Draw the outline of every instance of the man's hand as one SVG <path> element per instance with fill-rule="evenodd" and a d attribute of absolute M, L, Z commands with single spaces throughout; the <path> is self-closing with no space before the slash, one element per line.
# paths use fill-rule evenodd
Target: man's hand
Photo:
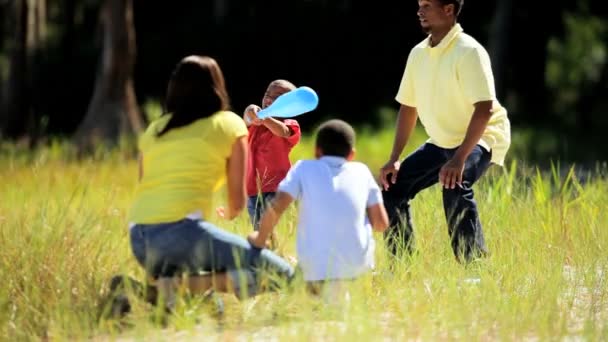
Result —
<path fill-rule="evenodd" d="M 456 151 L 452 158 L 442 167 L 439 173 L 439 182 L 447 189 L 454 189 L 456 185 L 460 186 L 462 182 L 463 173 L 466 161 L 471 152 L 479 142 L 483 134 L 492 115 L 492 111 L 493 101 L 481 101 L 474 104 L 475 108 L 465 136 L 463 141 Z"/>
<path fill-rule="evenodd" d="M 253 104 L 248 106 L 245 110 L 244 116 L 248 122 L 249 124 L 253 125 L 258 126 L 263 124 L 263 120 L 262 120 L 257 117 L 257 113 L 262 109 L 258 106 Z"/>
<path fill-rule="evenodd" d="M 439 173 L 439 180 L 443 187 L 447 189 L 454 189 L 457 185 L 461 185 L 465 162 L 459 158 L 452 158 L 442 167 Z"/>
<path fill-rule="evenodd" d="M 260 236 L 258 231 L 254 231 L 248 235 L 247 240 L 252 246 L 259 248 L 266 248 L 267 244 L 265 240 L 262 240 Z"/>
<path fill-rule="evenodd" d="M 225 207 L 221 206 L 216 208 L 216 213 L 220 218 L 224 219 L 226 218 L 225 211 L 226 213 Z"/>
<path fill-rule="evenodd" d="M 400 162 L 397 160 L 389 160 L 380 170 L 380 181 L 385 191 L 389 188 L 391 184 L 395 184 L 400 166 Z M 390 179 L 390 185 L 389 180 L 386 179 L 389 174 L 391 175 Z"/>

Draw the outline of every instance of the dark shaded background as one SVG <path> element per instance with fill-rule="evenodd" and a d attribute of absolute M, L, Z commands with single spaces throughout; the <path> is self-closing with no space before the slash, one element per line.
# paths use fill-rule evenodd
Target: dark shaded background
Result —
<path fill-rule="evenodd" d="M 388 122 L 379 114 L 382 107 L 398 108 L 394 99 L 409 50 L 424 37 L 418 25 L 416 1 L 296 0 L 237 1 L 233 0 L 163 2 L 133 0 L 137 53 L 134 78 L 138 104 L 161 100 L 172 68 L 186 54 L 202 54 L 216 57 L 224 71 L 234 111 L 241 112 L 248 103 L 259 103 L 267 84 L 275 78 L 286 78 L 299 85 L 307 85 L 316 90 L 321 98 L 318 110 L 299 119 L 306 130 L 326 117 L 340 117 L 353 123 L 379 126 Z M 514 128 L 531 133 L 531 141 L 537 137 L 552 139 L 554 146 L 547 151 L 547 158 L 570 150 L 568 158 L 606 158 L 607 154 L 603 138 L 608 127 L 608 81 L 607 77 L 608 25 L 607 14 L 599 0 L 532 2 L 520 0 L 466 0 L 460 21 L 465 31 L 482 43 L 491 53 L 499 99 L 508 108 Z M 48 36 L 37 49 L 33 75 L 32 108 L 28 113 L 5 113 L 5 115 L 28 115 L 28 121 L 20 127 L 3 127 L 3 139 L 13 139 L 25 135 L 72 135 L 82 120 L 90 103 L 101 52 L 99 13 L 102 0 L 62 0 L 47 3 Z M 11 5 L 20 0 L 0 0 L 0 79 L 5 90 L 10 69 L 11 33 Z"/>

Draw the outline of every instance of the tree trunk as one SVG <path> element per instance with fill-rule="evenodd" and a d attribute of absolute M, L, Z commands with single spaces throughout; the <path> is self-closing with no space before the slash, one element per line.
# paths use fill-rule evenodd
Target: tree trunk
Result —
<path fill-rule="evenodd" d="M 73 58 L 73 53 L 75 38 L 75 27 L 76 5 L 76 0 L 64 0 L 63 6 L 65 7 L 64 14 L 64 34 L 61 41 L 61 46 L 62 54 L 65 65 L 70 66 L 72 62 Z M 70 67 L 68 67 L 66 71 L 69 71 Z"/>
<path fill-rule="evenodd" d="M 561 129 L 559 121 L 552 117 L 549 109 L 549 102 L 546 84 L 546 71 L 548 51 L 548 41 L 557 33 L 562 31 L 563 21 L 562 5 L 548 6 L 541 2 L 528 2 L 525 7 L 516 7 L 519 16 L 513 20 L 518 24 L 512 26 L 512 41 L 515 45 L 510 49 L 512 58 L 513 66 L 510 72 L 513 78 L 510 84 L 513 91 L 517 93 L 517 113 L 524 119 L 527 124 L 541 128 L 549 123 L 554 131 Z M 541 23 L 538 18 L 543 18 Z"/>
<path fill-rule="evenodd" d="M 0 112 L 0 117 L 1 133 L 2 137 L 8 137 L 13 138 L 21 133 L 22 129 L 18 128 L 23 126 L 22 122 L 21 109 L 23 101 L 21 98 L 23 96 L 25 60 L 25 30 L 22 24 L 25 7 L 25 0 L 17 0 L 12 2 L 12 7 L 7 10 L 10 14 L 6 17 L 11 18 L 9 35 L 14 39 L 10 50 L 8 79 L 6 81 L 4 106 Z"/>
<path fill-rule="evenodd" d="M 229 3 L 228 5 L 229 0 L 214 0 L 214 17 L 216 24 L 221 24 L 223 23 L 228 11 L 228 9 Z"/>
<path fill-rule="evenodd" d="M 6 28 L 9 16 L 6 12 L 7 5 L 0 3 L 0 51 L 4 51 L 5 47 L 5 40 Z M 4 68 L 0 65 L 0 120 L 3 119 L 6 108 L 5 104 L 6 90 L 9 87 L 5 79 Z M 2 137 L 2 121 L 0 121 L 0 140 Z"/>
<path fill-rule="evenodd" d="M 38 42 L 42 42 L 46 36 L 47 30 L 46 24 L 47 24 L 46 20 L 46 16 L 47 10 L 46 0 L 36 0 L 37 5 L 34 10 L 35 22 L 34 20 L 35 28 L 35 37 Z"/>
<path fill-rule="evenodd" d="M 14 0 L 9 10 L 12 14 L 12 23 L 10 33 L 14 39 L 10 54 L 10 65 L 5 96 L 4 106 L 0 112 L 0 135 L 10 138 L 16 138 L 35 134 L 35 127 L 36 123 L 34 105 L 34 73 L 35 59 L 45 35 L 45 14 L 45 10 L 40 11 L 41 7 L 46 8 L 43 0 Z"/>
<path fill-rule="evenodd" d="M 136 50 L 132 0 L 105 0 L 102 6 L 100 15 L 103 35 L 103 45 L 101 59 L 93 95 L 85 117 L 78 128 L 75 137 L 80 147 L 87 149 L 91 148 L 95 143 L 115 144 L 121 136 L 141 131 L 142 125 L 133 85 L 132 73 L 134 67 Z"/>
<path fill-rule="evenodd" d="M 26 51 L 28 51 L 27 60 L 27 70 L 26 74 L 27 92 L 27 96 L 29 103 L 25 105 L 29 107 L 25 127 L 30 145 L 35 145 L 41 133 L 40 126 L 40 113 L 38 113 L 39 99 L 39 87 L 36 81 L 37 76 L 36 69 L 40 63 L 43 56 L 41 52 L 44 42 L 46 34 L 46 0 L 27 0 L 29 5 L 27 11 L 28 11 L 27 32 L 27 46 Z"/>
<path fill-rule="evenodd" d="M 504 99 L 505 95 L 506 84 L 505 76 L 507 73 L 507 67 L 506 62 L 509 49 L 513 4 L 513 0 L 498 0 L 497 3 L 493 23 L 490 34 L 490 51 L 497 96 L 499 100 Z"/>

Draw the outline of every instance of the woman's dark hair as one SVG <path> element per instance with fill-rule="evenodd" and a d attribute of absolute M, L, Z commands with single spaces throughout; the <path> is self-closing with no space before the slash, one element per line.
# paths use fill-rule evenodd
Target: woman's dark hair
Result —
<path fill-rule="evenodd" d="M 218 64 L 213 58 L 205 56 L 188 56 L 179 62 L 173 72 L 168 86 L 164 114 L 172 114 L 171 118 L 167 124 L 157 135 L 161 136 L 173 128 L 182 127 L 202 118 L 208 117 L 219 111 L 229 109 L 229 97 L 226 90 L 223 74 Z"/>

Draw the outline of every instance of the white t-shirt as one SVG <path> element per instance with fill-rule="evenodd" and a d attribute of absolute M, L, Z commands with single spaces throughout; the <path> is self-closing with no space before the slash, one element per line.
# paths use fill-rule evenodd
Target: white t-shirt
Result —
<path fill-rule="evenodd" d="M 331 156 L 324 156 L 319 159 L 299 161 L 293 166 L 279 186 L 278 190 L 289 194 L 299 202 L 299 215 L 297 237 L 297 249 L 299 264 L 303 271 L 305 280 L 310 281 L 354 278 L 374 267 L 374 250 L 375 246 L 370 222 L 367 217 L 366 208 L 382 203 L 381 192 L 368 167 L 360 162 L 349 162 L 343 158 Z"/>

